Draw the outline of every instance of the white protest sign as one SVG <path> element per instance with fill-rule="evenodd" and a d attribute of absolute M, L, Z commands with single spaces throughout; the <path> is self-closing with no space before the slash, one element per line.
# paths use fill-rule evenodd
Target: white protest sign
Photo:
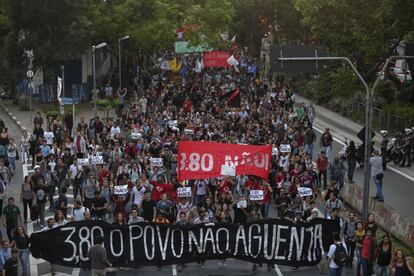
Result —
<path fill-rule="evenodd" d="M 247 206 L 247 201 L 245 200 L 240 200 L 237 204 L 237 208 L 246 208 Z"/>
<path fill-rule="evenodd" d="M 117 186 L 114 186 L 114 194 L 120 195 L 121 194 L 127 194 L 128 192 L 128 185 L 121 185 Z"/>
<path fill-rule="evenodd" d="M 291 152 L 291 148 L 290 144 L 281 144 L 279 148 L 280 152 L 285 153 L 289 153 Z"/>
<path fill-rule="evenodd" d="M 276 147 L 272 147 L 272 155 L 276 156 L 277 154 L 278 156 L 278 148 Z"/>
<path fill-rule="evenodd" d="M 78 158 L 77 161 L 78 165 L 82 166 L 86 166 L 89 165 L 89 159 L 87 158 Z"/>
<path fill-rule="evenodd" d="M 161 158 L 150 158 L 150 162 L 153 167 L 162 167 L 163 165 L 163 159 Z"/>
<path fill-rule="evenodd" d="M 100 164 L 104 164 L 103 156 L 92 156 L 91 159 L 91 164 L 96 165 Z"/>
<path fill-rule="evenodd" d="M 184 129 L 184 133 L 187 135 L 191 135 L 194 134 L 194 130 L 190 129 Z"/>
<path fill-rule="evenodd" d="M 234 166 L 222 165 L 221 168 L 221 175 L 224 176 L 235 176 L 236 174 L 236 167 Z"/>
<path fill-rule="evenodd" d="M 301 197 L 310 196 L 314 193 L 313 192 L 311 188 L 303 187 L 299 187 L 298 190 L 298 192 Z"/>
<path fill-rule="evenodd" d="M 191 197 L 192 195 L 191 187 L 179 187 L 177 190 L 177 197 Z"/>
<path fill-rule="evenodd" d="M 133 131 L 135 132 L 131 132 L 131 138 L 135 140 L 140 139 L 142 136 L 143 135 L 139 132 Z"/>
<path fill-rule="evenodd" d="M 178 125 L 178 121 L 176 120 L 169 120 L 167 124 L 169 125 L 167 126 L 173 127 Z"/>
<path fill-rule="evenodd" d="M 249 196 L 250 200 L 258 201 L 263 200 L 264 196 L 264 194 L 262 190 L 250 190 L 250 194 Z"/>

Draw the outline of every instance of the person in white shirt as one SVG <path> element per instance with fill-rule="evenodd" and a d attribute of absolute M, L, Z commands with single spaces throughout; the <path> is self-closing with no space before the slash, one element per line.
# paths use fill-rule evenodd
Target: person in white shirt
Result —
<path fill-rule="evenodd" d="M 81 168 L 77 163 L 77 159 L 74 159 L 73 162 L 74 163 L 70 165 L 68 172 L 68 176 L 70 181 L 70 186 L 71 184 L 73 188 L 74 187 L 75 177 L 77 176 L 78 172 Z"/>
<path fill-rule="evenodd" d="M 282 153 L 279 158 L 279 165 L 284 171 L 289 172 L 289 154 L 283 155 Z"/>
<path fill-rule="evenodd" d="M 137 180 L 139 180 L 142 170 L 141 169 L 137 164 L 138 163 L 134 163 L 136 162 L 132 163 L 132 167 L 129 171 L 129 176 L 132 182 L 135 183 L 136 183 Z"/>
<path fill-rule="evenodd" d="M 334 243 L 330 245 L 329 251 L 328 252 L 327 257 L 329 264 L 329 266 L 330 276 L 341 276 L 342 272 L 343 265 L 339 265 L 335 263 L 334 259 L 336 250 L 340 250 L 339 247 L 343 246 L 343 247 L 347 253 L 347 248 L 345 244 L 346 243 L 341 242 L 340 236 L 340 232 L 333 232 L 333 239 Z"/>
<path fill-rule="evenodd" d="M 23 130 L 23 134 L 21 138 L 21 144 L 20 144 L 22 159 L 22 164 L 25 164 L 26 158 L 29 162 L 30 152 L 29 153 L 30 146 L 30 138 L 31 140 L 30 134 L 27 133 L 27 130 Z"/>
<path fill-rule="evenodd" d="M 140 209 L 142 202 L 143 198 L 146 191 L 147 190 L 146 187 L 142 186 L 139 180 L 137 180 L 135 185 L 132 190 L 133 198 L 133 203 L 139 207 Z"/>
<path fill-rule="evenodd" d="M 113 137 L 117 134 L 120 134 L 121 131 L 119 126 L 115 124 L 115 125 L 111 127 L 110 132 L 112 137 Z"/>
<path fill-rule="evenodd" d="M 47 221 L 47 225 L 43 228 L 41 230 L 42 232 L 50 230 L 56 227 L 55 221 L 54 218 L 49 218 Z"/>
<path fill-rule="evenodd" d="M 51 146 L 53 144 L 54 134 L 52 131 L 45 131 L 44 134 L 44 138 L 46 141 L 48 146 Z"/>
<path fill-rule="evenodd" d="M 84 220 L 84 213 L 89 209 L 83 206 L 81 200 L 77 199 L 76 199 L 74 203 L 74 207 L 72 211 L 72 220 L 75 221 L 80 221 Z"/>
<path fill-rule="evenodd" d="M 373 180 L 376 186 L 376 196 L 373 198 L 380 202 L 384 202 L 384 198 L 382 190 L 383 179 L 384 173 L 382 163 L 382 158 L 378 150 L 374 150 L 374 151 L 371 158 L 370 157 L 371 173 Z"/>
<path fill-rule="evenodd" d="M 196 203 L 199 203 L 204 201 L 208 192 L 208 181 L 203 179 L 202 179 L 194 181 L 194 184 L 196 196 Z"/>

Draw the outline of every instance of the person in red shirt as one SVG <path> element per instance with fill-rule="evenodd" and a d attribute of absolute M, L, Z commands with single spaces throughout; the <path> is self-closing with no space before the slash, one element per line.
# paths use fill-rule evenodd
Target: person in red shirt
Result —
<path fill-rule="evenodd" d="M 225 200 L 231 200 L 232 196 L 232 189 L 233 183 L 230 178 L 231 177 L 225 177 L 223 180 L 219 181 L 218 185 L 219 189 L 219 198 Z"/>
<path fill-rule="evenodd" d="M 261 203 L 261 212 L 263 220 L 268 218 L 269 205 L 270 207 L 271 201 L 271 194 L 273 191 L 273 190 L 269 183 L 265 181 L 263 181 L 261 186 L 260 188 L 263 192 L 263 199 Z"/>
<path fill-rule="evenodd" d="M 279 170 L 278 173 L 275 178 L 275 185 L 274 187 L 278 189 L 279 189 L 283 186 L 286 174 L 285 173 L 283 170 Z"/>
<path fill-rule="evenodd" d="M 375 259 L 377 247 L 377 241 L 375 237 L 373 235 L 372 229 L 368 228 L 367 230 L 366 228 L 366 235 L 363 240 L 361 252 L 361 260 L 363 272 L 363 275 L 372 275 L 373 273 L 373 264 Z"/>
<path fill-rule="evenodd" d="M 293 177 L 299 177 L 301 173 L 301 169 L 299 168 L 299 164 L 296 163 L 294 167 L 295 168 L 290 171 L 290 175 Z"/>
<path fill-rule="evenodd" d="M 164 180 L 163 176 L 159 175 L 158 174 L 157 181 L 150 181 L 150 182 L 154 187 L 152 195 L 152 200 L 156 202 L 157 202 L 160 200 L 163 193 L 167 193 L 168 195 L 170 186 L 164 182 Z"/>
<path fill-rule="evenodd" d="M 298 131 L 297 129 L 295 136 L 295 140 L 297 144 L 298 147 L 300 147 L 304 146 L 304 136 L 299 129 Z"/>
<path fill-rule="evenodd" d="M 136 145 L 135 146 L 134 142 L 129 142 L 127 146 L 126 146 L 124 151 L 126 155 L 127 154 L 131 159 L 136 159 L 137 151 L 138 153 Z"/>
<path fill-rule="evenodd" d="M 320 188 L 322 181 L 322 177 L 321 179 L 322 175 L 324 179 L 324 184 L 323 188 L 326 189 L 327 187 L 327 173 L 328 163 L 329 163 L 324 151 L 320 151 L 322 152 L 318 155 L 318 158 L 316 162 L 318 174 L 319 182 L 318 180 L 319 185 L 319 189 Z"/>
<path fill-rule="evenodd" d="M 98 177 L 99 186 L 102 187 L 104 179 L 109 179 L 110 173 L 110 172 L 106 167 L 106 165 L 102 165 Z"/>
<path fill-rule="evenodd" d="M 193 105 L 193 103 L 189 98 L 188 96 L 183 103 L 183 110 L 186 114 L 187 113 L 191 112 Z"/>
<path fill-rule="evenodd" d="M 309 188 L 313 190 L 313 192 L 315 192 L 314 185 L 313 177 L 310 175 L 309 175 L 308 171 L 304 171 L 303 175 L 299 178 L 302 187 L 304 187 Z"/>
<path fill-rule="evenodd" d="M 260 189 L 260 185 L 256 178 L 252 175 L 250 175 L 248 181 L 247 179 L 245 186 L 246 184 L 246 189 L 247 191 L 254 190 L 258 190 Z"/>

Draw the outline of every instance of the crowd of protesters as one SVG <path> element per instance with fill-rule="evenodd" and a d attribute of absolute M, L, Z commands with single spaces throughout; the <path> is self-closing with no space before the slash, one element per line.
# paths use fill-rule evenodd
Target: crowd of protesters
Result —
<path fill-rule="evenodd" d="M 71 114 L 61 118 L 50 113 L 44 119 L 39 112 L 34 119 L 34 133 L 24 132 L 20 140 L 20 152 L 23 162 L 31 162 L 35 174 L 24 177 L 21 189 L 22 214 L 11 197 L 3 210 L 6 221 L 9 244 L 2 243 L 0 254 L 0 269 L 10 259 L 12 246 L 20 249 L 20 259 L 26 272 L 28 265 L 28 239 L 21 225 L 29 220 L 29 210 L 36 211 L 38 217 L 33 217 L 44 231 L 64 224 L 68 221 L 103 219 L 117 225 L 145 222 L 182 225 L 225 222 L 242 223 L 270 218 L 286 219 L 294 223 L 305 223 L 315 218 L 325 217 L 337 221 L 337 232 L 334 236 L 335 243 L 343 242 L 349 257 L 346 265 L 351 266 L 356 255 L 357 275 L 372 275 L 373 263 L 377 263 L 378 275 L 387 275 L 392 271 L 397 275 L 408 275 L 413 271 L 400 249 L 394 250 L 387 235 L 376 241 L 377 226 L 372 214 L 366 223 L 357 220 L 352 212 L 345 213 L 344 204 L 339 197 L 339 192 L 347 182 L 353 182 L 354 158 L 352 145 L 347 153 L 348 164 L 344 164 L 332 151 L 333 136 L 327 128 L 318 141 L 312 128 L 314 109 L 295 102 L 295 89 L 292 83 L 280 79 L 268 92 L 253 73 L 243 66 L 239 68 L 204 69 L 202 73 L 191 70 L 179 74 L 157 68 L 156 63 L 168 58 L 168 53 L 154 57 L 154 65 L 143 89 L 134 88 L 128 93 L 124 90 L 116 92 L 107 84 L 102 90 L 100 95 L 110 99 L 121 98 L 115 118 L 82 118 L 75 123 Z M 271 144 L 274 148 L 268 180 L 248 175 L 186 181 L 177 181 L 177 143 L 186 140 L 249 144 Z M 4 126 L 0 136 L 0 144 L 5 146 L 5 158 L 0 160 L 0 175 L 3 181 L 0 187 L 0 195 L 4 194 L 5 184 L 14 173 L 17 147 Z M 332 250 L 329 250 L 331 275 L 340 275 L 343 266 L 335 263 Z M 177 60 L 190 68 L 194 67 L 197 57 L 182 57 Z M 250 200 L 250 190 L 263 190 L 263 200 Z M 191 195 L 182 198 L 177 193 L 179 187 L 191 187 Z M 303 197 L 299 192 L 300 188 L 308 188 L 312 194 Z M 101 161 L 94 164 L 83 162 L 99 156 Z M 291 145 L 288 151 L 280 151 L 280 145 Z M 319 142 L 321 152 L 314 152 L 314 144 Z M 55 215 L 46 219 L 46 211 L 53 211 Z M 317 201 L 321 199 L 325 207 L 317 208 Z M 73 194 L 73 208 L 70 203 L 68 192 Z M 153 158 L 161 158 L 162 162 L 152 163 Z M 225 260 L 220 260 L 218 266 L 226 266 Z M 116 186 L 128 187 L 124 192 Z M 253 272 L 259 268 L 254 263 Z M 246 62 L 255 62 L 245 57 Z"/>

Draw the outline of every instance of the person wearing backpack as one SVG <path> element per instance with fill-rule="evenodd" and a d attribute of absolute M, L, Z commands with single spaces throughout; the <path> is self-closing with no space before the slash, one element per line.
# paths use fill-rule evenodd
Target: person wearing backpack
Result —
<path fill-rule="evenodd" d="M 350 267 L 352 267 L 352 263 L 354 258 L 354 253 L 356 245 L 356 239 L 355 235 L 356 227 L 355 215 L 354 212 L 349 212 L 348 216 L 348 220 L 345 221 L 342 226 L 341 233 L 344 240 L 346 244 L 348 251 L 349 261 L 346 265 Z"/>
<path fill-rule="evenodd" d="M 347 249 L 345 244 L 341 242 L 340 236 L 340 232 L 333 232 L 333 242 L 330 246 L 327 256 L 329 267 L 330 276 L 341 276 L 343 268 L 348 261 L 348 254 Z"/>
<path fill-rule="evenodd" d="M 343 189 L 342 188 L 344 184 L 344 175 L 346 170 L 342 162 L 340 162 L 339 157 L 335 157 L 333 162 L 330 162 L 328 168 L 328 175 L 331 181 L 336 181 L 339 185 L 339 189 Z"/>

